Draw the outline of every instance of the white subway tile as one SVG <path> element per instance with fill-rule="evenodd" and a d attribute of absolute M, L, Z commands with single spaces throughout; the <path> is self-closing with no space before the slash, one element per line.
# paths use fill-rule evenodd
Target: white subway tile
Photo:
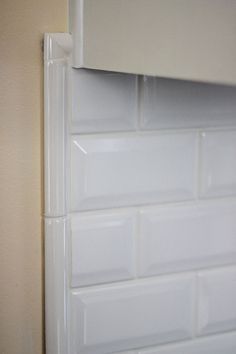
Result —
<path fill-rule="evenodd" d="M 199 318 L 198 329 L 199 335 L 203 335 L 232 330 L 236 330 L 236 268 L 231 269 L 224 269 L 217 271 L 217 270 L 206 272 L 199 273 Z"/>
<path fill-rule="evenodd" d="M 105 287 L 98 287 L 95 289 L 86 289 L 72 292 L 70 313 L 71 319 L 72 353 L 89 354 L 102 354 L 131 349 L 151 345 L 184 339 L 192 336 L 194 298 L 194 279 L 190 275 L 179 277 L 167 277 L 156 282 L 149 281 L 135 282 L 128 285 L 120 285 Z"/>
<path fill-rule="evenodd" d="M 91 71 L 83 69 L 72 69 L 72 113 L 71 130 L 75 133 L 112 131 L 127 130 L 132 130 L 136 128 L 137 112 L 137 76 L 125 74 L 99 71 Z"/>
<path fill-rule="evenodd" d="M 212 336 L 187 342 L 168 345 L 150 349 L 140 351 L 139 354 L 236 354 L 236 333 L 229 333 L 216 336 Z"/>
<path fill-rule="evenodd" d="M 236 263 L 236 203 L 231 202 L 227 203 L 207 203 L 195 205 L 169 206 L 143 210 L 140 215 L 141 219 L 141 229 L 139 243 L 140 268 L 139 273 L 142 276 L 148 276 L 162 273 L 186 270 L 232 263 Z"/>
<path fill-rule="evenodd" d="M 201 197 L 215 197 L 236 195 L 236 129 L 231 131 L 225 131 L 203 132 L 201 135 L 201 150 L 200 154 L 201 162 Z"/>
<path fill-rule="evenodd" d="M 177 128 L 200 127 L 223 126 L 229 126 L 236 125 L 236 88 L 224 86 L 203 84 L 201 83 L 181 81 L 182 80 L 163 79 L 151 77 L 143 77 L 143 97 L 141 103 L 141 127 L 144 129 L 160 129 Z"/>
<path fill-rule="evenodd" d="M 91 215 L 81 215 L 76 214 L 71 217 L 71 224 L 72 240 L 71 245 L 72 251 L 72 286 L 80 286 L 98 283 L 115 281 L 134 277 L 134 267 L 135 263 L 134 246 L 135 214 L 131 212 L 127 213 L 117 213 L 108 212 L 104 213 L 98 213 Z"/>
<path fill-rule="evenodd" d="M 195 195 L 196 175 L 196 135 L 192 133 L 154 134 L 99 136 L 73 136 L 71 143 L 71 206 L 73 211 L 113 207 L 151 203 L 157 203 L 169 201 L 194 199 Z"/>

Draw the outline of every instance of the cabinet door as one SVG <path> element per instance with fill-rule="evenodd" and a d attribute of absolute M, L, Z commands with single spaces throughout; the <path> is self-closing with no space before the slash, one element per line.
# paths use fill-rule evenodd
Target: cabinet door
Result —
<path fill-rule="evenodd" d="M 74 43 L 74 57 L 73 66 L 79 67 L 149 75 L 226 84 L 236 84 L 236 0 L 71 0 L 70 9 L 70 25 Z"/>

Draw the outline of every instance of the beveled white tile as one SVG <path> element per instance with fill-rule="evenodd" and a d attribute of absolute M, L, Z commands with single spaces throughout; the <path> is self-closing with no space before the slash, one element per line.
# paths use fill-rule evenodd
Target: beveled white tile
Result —
<path fill-rule="evenodd" d="M 235 161 L 236 151 L 236 129 L 231 131 L 221 131 L 203 132 L 201 135 L 201 150 L 200 154 L 201 162 L 201 196 L 204 197 L 230 196 L 236 195 L 236 165 Z"/>
<path fill-rule="evenodd" d="M 104 208 L 151 203 L 157 203 L 169 201 L 194 199 L 195 195 L 196 179 L 196 137 L 195 133 L 181 133 L 173 134 L 143 134 L 103 136 L 73 136 L 71 140 L 71 207 L 73 211 Z"/>
<path fill-rule="evenodd" d="M 232 330 L 236 330 L 236 268 L 229 269 L 225 269 L 199 273 L 199 315 L 198 329 L 199 335 L 203 335 Z"/>
<path fill-rule="evenodd" d="M 135 129 L 137 118 L 137 106 L 138 102 L 137 91 L 137 76 L 128 74 L 80 69 L 72 69 L 72 114 L 71 129 L 73 133 L 98 132 L 110 131 L 131 130 Z"/>
<path fill-rule="evenodd" d="M 188 275 L 180 277 L 168 277 L 154 282 L 150 281 L 135 282 L 128 284 L 73 291 L 72 290 L 70 315 L 71 321 L 71 344 L 72 354 L 78 353 L 83 354 L 104 354 L 119 351 L 133 349 L 140 347 L 189 338 L 192 336 L 194 297 L 194 280 L 192 276 Z"/>
<path fill-rule="evenodd" d="M 185 343 L 180 343 L 163 346 L 145 350 L 140 351 L 138 354 L 236 354 L 236 333 L 228 333 L 220 335 L 208 337 L 190 341 Z"/>
<path fill-rule="evenodd" d="M 157 129 L 201 127 L 224 126 L 229 126 L 236 125 L 236 88 L 217 85 L 212 85 L 200 83 L 169 79 L 164 79 L 152 77 L 144 77 L 142 82 L 143 90 L 141 109 L 141 127 L 144 129 Z"/>
<path fill-rule="evenodd" d="M 104 213 L 86 214 L 76 214 L 71 217 L 71 224 L 72 240 L 71 244 L 72 260 L 72 286 L 83 286 L 97 283 L 110 282 L 125 279 L 129 279 L 135 276 L 134 251 L 135 213 L 130 212 L 124 213 L 102 212 Z"/>
<path fill-rule="evenodd" d="M 141 230 L 139 244 L 140 269 L 138 273 L 142 276 L 147 276 L 169 272 L 173 272 L 232 263 L 236 263 L 236 202 L 230 202 L 228 203 L 205 203 L 194 205 L 170 206 L 155 208 L 144 209 L 140 214 L 141 220 Z"/>

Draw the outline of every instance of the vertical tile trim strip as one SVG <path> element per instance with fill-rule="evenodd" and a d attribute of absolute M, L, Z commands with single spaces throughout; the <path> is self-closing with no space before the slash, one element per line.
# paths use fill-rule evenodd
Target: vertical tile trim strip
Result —
<path fill-rule="evenodd" d="M 44 74 L 45 72 L 44 83 L 45 104 L 44 113 L 44 145 L 45 173 L 45 217 L 59 217 L 66 214 L 66 170 L 65 166 L 66 142 L 66 120 L 67 112 L 68 72 L 68 67 L 71 39 L 69 34 L 45 34 L 45 42 Z"/>
<path fill-rule="evenodd" d="M 69 223 L 67 218 L 45 218 L 45 266 L 46 270 L 45 279 L 45 307 L 46 312 L 45 316 L 46 322 L 46 354 L 68 354 L 68 323 L 67 319 L 68 287 L 68 259 L 67 252 L 68 239 L 67 235 L 69 230 Z"/>
<path fill-rule="evenodd" d="M 69 234 L 69 223 L 67 219 L 67 186 L 66 184 L 67 160 L 66 156 L 67 152 L 67 124 L 69 112 L 68 109 L 68 97 L 69 64 L 71 59 L 72 41 L 71 36 L 66 33 L 49 34 L 45 34 L 44 43 L 44 92 L 45 98 L 44 125 L 45 173 L 45 284 L 46 338 L 46 352 L 49 354 L 69 354 L 67 309 L 68 303 L 68 257 L 67 253 Z"/>

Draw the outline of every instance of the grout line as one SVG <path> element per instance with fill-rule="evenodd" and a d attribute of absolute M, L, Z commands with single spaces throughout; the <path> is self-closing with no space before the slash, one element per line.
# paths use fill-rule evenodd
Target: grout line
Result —
<path fill-rule="evenodd" d="M 138 96 L 137 108 L 138 112 L 137 113 L 137 126 L 139 131 L 142 131 L 141 124 L 142 126 L 142 115 L 143 97 L 143 76 L 139 75 L 141 76 L 138 76 L 138 93 L 137 98 Z"/>
<path fill-rule="evenodd" d="M 127 205 L 119 206 L 115 207 L 111 207 L 96 209 L 69 211 L 67 215 L 64 216 L 70 215 L 71 216 L 80 214 L 80 215 L 84 214 L 91 215 L 98 213 L 122 213 L 142 210 L 147 211 L 153 211 L 163 209 L 173 208 L 196 207 L 200 207 L 209 206 L 209 207 L 217 205 L 218 206 L 223 206 L 227 203 L 234 204 L 236 203 L 236 196 L 229 196 L 231 197 L 213 198 L 207 198 L 195 199 L 175 201 L 166 202 L 149 204 Z M 59 216 L 51 216 L 54 217 L 64 217 L 61 215 Z M 45 217 L 52 217 L 50 216 L 42 216 Z"/>
<path fill-rule="evenodd" d="M 134 250 L 135 254 L 134 256 L 135 266 L 135 278 L 137 279 L 139 278 L 140 270 L 140 211 L 138 210 L 136 211 L 135 220 L 135 237 L 134 235 L 135 241 L 135 246 Z"/>
<path fill-rule="evenodd" d="M 197 133 L 197 153 L 196 151 L 197 159 L 197 191 L 196 189 L 197 200 L 199 200 L 201 199 L 200 195 L 201 187 L 201 180 L 202 166 L 201 149 L 201 133 L 200 129 Z"/>
<path fill-rule="evenodd" d="M 236 270 L 236 263 L 230 263 L 232 264 L 216 265 L 208 266 L 203 268 L 187 269 L 180 271 L 172 271 L 168 273 L 163 273 L 159 274 L 151 275 L 144 277 L 139 276 L 135 278 L 126 279 L 115 281 L 104 282 L 98 283 L 92 283 L 87 285 L 77 286 L 71 286 L 69 290 L 74 291 L 79 291 L 83 290 L 84 291 L 93 289 L 96 290 L 101 290 L 105 288 L 103 287 L 110 288 L 122 286 L 141 285 L 149 282 L 153 284 L 154 283 L 160 281 L 168 281 L 168 280 L 172 281 L 173 279 L 178 280 L 187 276 L 191 276 L 195 278 L 197 274 L 198 277 L 200 274 L 211 273 L 216 273 L 221 271 L 225 271 Z M 195 290 L 195 294 L 197 293 Z M 195 288 L 196 290 L 196 285 Z M 199 299 L 194 299 L 197 300 Z"/>
<path fill-rule="evenodd" d="M 158 345 L 153 345 L 141 348 L 138 348 L 138 353 L 135 354 L 138 354 L 149 353 L 149 350 L 151 354 L 153 350 L 159 350 L 161 351 L 167 349 L 171 349 L 180 346 L 186 346 L 197 343 L 203 343 L 210 339 L 219 338 L 223 338 L 226 336 L 236 335 L 236 330 L 234 329 L 232 330 L 219 332 L 219 333 L 208 334 L 200 337 L 197 337 L 193 339 L 186 339 L 171 341 L 173 342 L 162 343 Z M 122 353 L 123 352 L 119 353 L 122 354 Z"/>
<path fill-rule="evenodd" d="M 65 214 L 63 215 L 51 215 L 53 216 L 49 215 L 42 215 L 42 219 L 44 220 L 57 219 L 67 219 L 69 215 L 70 214 Z"/>
<path fill-rule="evenodd" d="M 195 305 L 194 314 L 194 338 L 197 338 L 198 336 L 198 331 L 199 313 L 199 278 L 198 269 L 195 274 L 195 302 L 194 307 Z"/>
<path fill-rule="evenodd" d="M 232 263 L 232 262 L 228 264 L 214 265 L 202 268 L 199 268 L 197 271 L 199 276 L 203 274 L 203 275 L 207 273 L 211 273 L 211 274 L 223 271 L 227 271 L 234 270 L 236 271 L 236 260 L 235 263 Z"/>
<path fill-rule="evenodd" d="M 160 274 L 153 276 L 142 277 L 126 279 L 116 281 L 112 281 L 99 283 L 92 283 L 87 285 L 77 286 L 71 286 L 69 290 L 72 291 L 77 292 L 89 290 L 89 291 L 94 290 L 103 290 L 104 288 L 109 289 L 120 287 L 126 287 L 138 285 L 144 285 L 149 283 L 151 284 L 155 284 L 159 282 L 170 282 L 175 281 L 180 279 L 184 279 L 187 277 L 193 277 L 196 271 L 192 270 L 186 270 L 185 272 Z"/>
<path fill-rule="evenodd" d="M 209 338 L 215 338 L 221 336 L 223 337 L 228 335 L 235 334 L 236 336 L 236 332 L 235 328 L 233 329 L 226 330 L 222 330 L 219 332 L 203 334 L 200 335 L 195 338 L 194 341 L 198 341 L 202 340 L 203 341 L 207 340 Z M 224 354 L 223 352 L 222 354 Z"/>
<path fill-rule="evenodd" d="M 68 57 L 63 58 L 65 57 L 61 58 L 55 58 L 47 59 L 49 58 L 43 59 L 44 65 L 58 63 L 68 63 Z"/>
<path fill-rule="evenodd" d="M 185 133 L 196 133 L 200 131 L 209 132 L 226 132 L 224 133 L 235 131 L 236 133 L 236 125 L 222 126 L 216 127 L 218 126 L 206 127 L 202 126 L 198 127 L 174 128 L 147 129 L 141 129 L 140 124 L 139 124 L 139 129 L 128 130 L 106 131 L 90 132 L 92 133 L 86 132 L 77 132 L 72 126 L 70 130 L 70 136 L 77 136 L 86 137 L 86 138 L 95 136 L 100 138 L 101 137 L 127 136 L 127 135 L 131 136 L 140 135 L 166 135 L 170 134 L 171 135 Z M 140 123 L 139 120 L 138 118 L 138 123 Z"/>

